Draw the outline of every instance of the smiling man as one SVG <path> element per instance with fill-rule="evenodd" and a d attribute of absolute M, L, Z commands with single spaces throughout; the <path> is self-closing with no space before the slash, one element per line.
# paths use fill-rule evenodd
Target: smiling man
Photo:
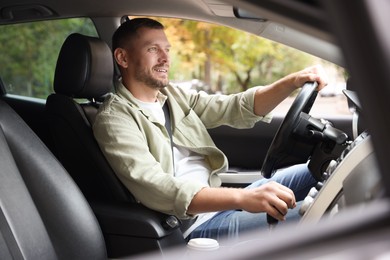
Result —
<path fill-rule="evenodd" d="M 152 30 L 146 27 L 140 27 L 134 34 L 130 34 L 126 37 L 117 40 L 120 42 L 113 41 L 114 56 L 121 69 L 122 79 L 123 85 L 138 99 L 145 102 L 156 102 L 159 91 L 169 84 L 168 74 L 169 66 L 169 55 L 170 45 L 163 30 L 157 28 Z M 126 46 L 125 48 L 117 47 L 119 46 Z M 116 33 L 119 34 L 120 30 Z"/>
<path fill-rule="evenodd" d="M 308 81 L 317 81 L 320 89 L 327 84 L 322 68 L 315 66 L 289 75 L 268 86 L 252 88 L 244 92 L 231 95 L 209 95 L 201 92 L 197 93 L 189 92 L 169 84 L 168 72 L 170 63 L 169 54 L 171 46 L 165 34 L 163 25 L 156 21 L 146 18 L 138 18 L 126 22 L 119 27 L 113 36 L 113 52 L 122 76 L 116 87 L 116 93 L 105 101 L 96 118 L 93 128 L 95 136 L 102 150 L 113 169 L 123 183 L 139 202 L 152 209 L 184 219 L 192 218 L 196 220 L 184 233 L 185 238 L 202 237 L 218 238 L 223 237 L 237 238 L 242 231 L 266 228 L 266 212 L 280 221 L 298 218 L 296 202 L 303 199 L 316 182 L 305 165 L 297 165 L 279 172 L 270 180 L 264 179 L 257 181 L 245 189 L 219 187 L 221 182 L 217 174 L 228 169 L 228 161 L 223 152 L 216 147 L 207 130 L 222 125 L 227 125 L 238 128 L 250 128 L 260 120 L 269 121 L 267 114 L 293 91 Z M 173 143 L 165 126 L 164 103 L 169 106 L 172 137 Z"/>

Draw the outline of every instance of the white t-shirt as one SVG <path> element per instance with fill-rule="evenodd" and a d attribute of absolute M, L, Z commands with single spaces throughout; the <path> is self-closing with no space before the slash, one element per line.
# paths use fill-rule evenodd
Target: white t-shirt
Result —
<path fill-rule="evenodd" d="M 210 169 L 203 156 L 189 150 L 183 147 L 178 146 L 175 144 L 173 144 L 173 152 L 175 167 L 175 177 L 182 179 L 186 179 L 191 180 L 198 181 L 208 186 L 208 181 L 210 174 L 211 169 Z M 144 109 L 149 111 L 157 121 L 163 125 L 165 125 L 165 117 L 164 112 L 160 103 L 158 102 L 153 102 L 153 103 L 137 100 L 140 106 Z M 206 213 L 198 214 L 197 219 L 183 234 L 184 238 L 188 236 L 193 230 L 208 220 L 217 213 L 215 212 Z"/>

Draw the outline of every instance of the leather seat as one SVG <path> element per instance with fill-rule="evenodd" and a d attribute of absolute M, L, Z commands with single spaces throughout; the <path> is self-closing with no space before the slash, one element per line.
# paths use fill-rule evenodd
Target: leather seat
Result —
<path fill-rule="evenodd" d="M 97 221 L 89 205 L 75 183 L 55 157 L 18 115 L 5 102 L 0 100 L 0 229 L 0 259 L 107 259 L 106 249 L 102 233 Z"/>
<path fill-rule="evenodd" d="M 107 200 L 132 201 L 131 195 L 118 180 L 102 154 L 94 138 L 91 126 L 101 101 L 106 93 L 110 93 L 113 89 L 114 67 L 110 49 L 107 44 L 98 38 L 85 36 L 78 34 L 71 34 L 65 41 L 61 49 L 57 62 L 54 80 L 54 93 L 47 98 L 46 109 L 49 119 L 49 129 L 52 136 L 53 148 L 54 153 L 75 180 L 88 200 Z"/>
<path fill-rule="evenodd" d="M 55 93 L 50 95 L 47 100 L 46 109 L 48 114 L 50 131 L 53 139 L 53 152 L 71 175 L 90 203 L 101 225 L 108 247 L 108 253 L 110 257 L 116 257 L 153 250 L 160 250 L 164 248 L 184 243 L 180 228 L 180 221 L 174 217 L 153 211 L 135 202 L 131 194 L 118 179 L 106 160 L 94 138 L 91 126 L 99 106 L 105 95 L 113 91 L 114 65 L 112 54 L 110 49 L 106 43 L 98 38 L 85 36 L 80 34 L 72 34 L 65 40 L 59 55 L 55 72 L 54 85 Z"/>

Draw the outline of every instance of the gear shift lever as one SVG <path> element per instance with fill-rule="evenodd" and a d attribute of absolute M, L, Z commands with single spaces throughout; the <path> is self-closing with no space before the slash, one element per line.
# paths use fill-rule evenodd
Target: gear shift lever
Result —
<path fill-rule="evenodd" d="M 269 230 L 273 230 L 276 226 L 278 224 L 278 220 L 273 217 L 267 213 L 267 221 L 269 229 Z"/>

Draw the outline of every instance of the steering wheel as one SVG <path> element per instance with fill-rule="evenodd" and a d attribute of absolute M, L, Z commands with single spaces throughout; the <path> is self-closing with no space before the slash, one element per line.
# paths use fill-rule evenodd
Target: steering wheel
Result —
<path fill-rule="evenodd" d="M 293 165 L 293 164 L 306 162 L 308 158 L 308 154 L 299 154 L 299 142 L 294 137 L 293 133 L 299 122 L 300 115 L 303 112 L 308 114 L 316 98 L 318 92 L 316 89 L 318 85 L 317 82 L 306 82 L 302 88 L 294 101 L 279 128 L 269 148 L 261 170 L 262 175 L 266 178 L 272 177 L 274 171 L 282 167 Z M 293 149 L 296 153 L 294 156 Z"/>

